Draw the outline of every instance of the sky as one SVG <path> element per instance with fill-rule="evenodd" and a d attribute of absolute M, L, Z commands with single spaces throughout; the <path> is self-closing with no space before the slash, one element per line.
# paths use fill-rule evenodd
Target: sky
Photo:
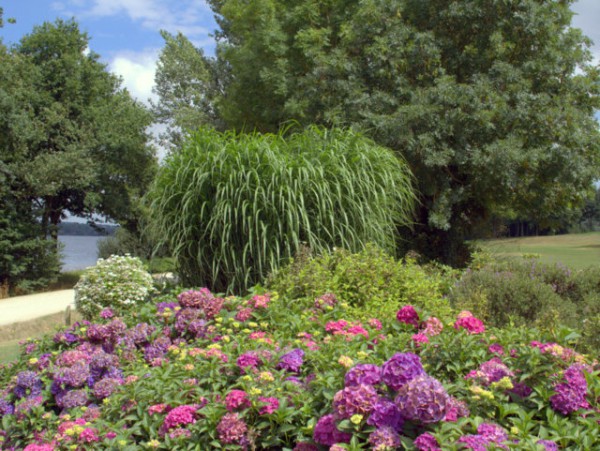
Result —
<path fill-rule="evenodd" d="M 0 0 L 0 4 L 4 9 L 4 18 L 16 18 L 16 25 L 6 24 L 0 33 L 5 44 L 17 43 L 22 36 L 31 32 L 34 26 L 60 18 L 68 19 L 74 17 L 79 24 L 81 30 L 87 32 L 91 39 L 89 48 L 99 54 L 110 70 L 123 78 L 123 83 L 136 98 L 147 104 L 149 98 L 156 99 L 152 92 L 156 62 L 164 42 L 158 31 L 163 29 L 173 33 L 180 31 L 208 55 L 214 54 L 215 43 L 211 36 L 216 27 L 213 15 L 208 5 L 202 0 Z M 593 49 L 596 63 L 600 62 L 600 0 L 580 0 L 572 7 L 576 14 L 573 21 L 574 26 L 582 29 L 584 33 L 595 41 Z"/>

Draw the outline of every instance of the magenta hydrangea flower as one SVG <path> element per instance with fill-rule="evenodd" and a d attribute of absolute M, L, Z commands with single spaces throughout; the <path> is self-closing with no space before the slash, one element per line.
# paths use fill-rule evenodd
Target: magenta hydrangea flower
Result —
<path fill-rule="evenodd" d="M 236 313 L 235 318 L 237 321 L 241 322 L 245 322 L 249 320 L 252 316 L 253 310 L 252 308 L 242 308 Z"/>
<path fill-rule="evenodd" d="M 436 379 L 426 374 L 421 374 L 412 379 L 401 387 L 395 400 L 395 402 L 398 407 L 403 418 L 416 422 L 426 424 L 438 422 L 444 419 L 447 412 L 449 401 L 449 397 L 446 391 L 440 382 Z"/>
<path fill-rule="evenodd" d="M 256 309 L 262 309 L 267 308 L 267 307 L 271 300 L 270 295 L 266 294 L 267 295 L 256 295 L 252 297 L 251 301 L 251 305 Z"/>
<path fill-rule="evenodd" d="M 495 448 L 508 449 L 504 442 L 508 441 L 508 434 L 499 425 L 492 423 L 481 423 L 477 429 L 478 435 L 466 435 L 459 438 L 458 442 L 463 443 L 466 449 L 471 449 L 474 451 L 487 451 L 490 445 L 494 445 Z"/>
<path fill-rule="evenodd" d="M 298 442 L 293 449 L 293 451 L 319 451 L 319 447 L 316 445 L 311 443 L 303 442 Z"/>
<path fill-rule="evenodd" d="M 503 355 L 504 355 L 504 350 L 503 346 L 497 343 L 494 343 L 488 347 L 489 352 L 500 356 Z"/>
<path fill-rule="evenodd" d="M 104 319 L 109 319 L 114 317 L 114 313 L 112 309 L 110 308 L 104 308 L 100 313 L 100 317 Z"/>
<path fill-rule="evenodd" d="M 236 362 L 237 366 L 243 371 L 245 371 L 248 369 L 254 369 L 260 365 L 261 361 L 255 352 L 250 351 L 243 354 L 239 356 Z"/>
<path fill-rule="evenodd" d="M 299 348 L 296 348 L 280 357 L 279 362 L 277 366 L 278 369 L 283 369 L 292 372 L 297 373 L 300 369 L 303 363 L 303 358 L 305 354 L 303 350 Z"/>
<path fill-rule="evenodd" d="M 375 385 L 381 383 L 381 368 L 373 364 L 359 364 L 350 369 L 345 376 L 345 387 L 360 385 L 360 384 Z"/>
<path fill-rule="evenodd" d="M 25 451 L 54 451 L 55 449 L 54 445 L 50 444 L 29 444 L 22 450 Z"/>
<path fill-rule="evenodd" d="M 452 396 L 448 397 L 448 406 L 444 421 L 451 422 L 455 422 L 459 419 L 457 418 L 468 417 L 470 414 L 467 404 L 463 401 L 461 401 Z"/>
<path fill-rule="evenodd" d="M 416 333 L 418 334 L 414 334 L 411 336 L 411 340 L 415 343 L 416 346 L 420 346 L 422 344 L 429 343 L 429 339 L 428 336 L 423 333 Z"/>
<path fill-rule="evenodd" d="M 335 419 L 331 413 L 320 418 L 314 428 L 313 433 L 313 438 L 316 443 L 327 446 L 332 446 L 337 443 L 349 443 L 352 435 L 338 430 L 336 424 Z"/>
<path fill-rule="evenodd" d="M 372 450 L 377 451 L 382 451 L 393 450 L 399 447 L 401 444 L 400 436 L 393 428 L 389 427 L 383 427 L 377 429 L 369 435 L 368 440 Z"/>
<path fill-rule="evenodd" d="M 162 426 L 163 430 L 168 431 L 175 428 L 185 426 L 189 424 L 194 424 L 197 419 L 197 410 L 199 409 L 199 405 L 194 404 L 192 405 L 185 405 L 179 406 L 173 409 L 167 414 L 165 418 Z"/>
<path fill-rule="evenodd" d="M 262 403 L 264 403 L 264 405 L 260 407 L 259 412 L 260 415 L 272 414 L 274 412 L 279 408 L 279 400 L 275 397 L 259 397 L 258 400 Z"/>
<path fill-rule="evenodd" d="M 243 442 L 248 428 L 245 422 L 241 419 L 237 413 L 226 413 L 221 419 L 216 429 L 219 436 L 219 440 L 224 444 L 239 444 Z"/>
<path fill-rule="evenodd" d="M 427 432 L 418 436 L 413 443 L 417 449 L 417 450 L 422 451 L 441 451 L 439 444 L 434 436 Z"/>
<path fill-rule="evenodd" d="M 419 318 L 418 314 L 415 309 L 412 305 L 406 305 L 399 310 L 396 315 L 397 320 L 400 322 L 411 325 L 415 327 L 419 327 Z"/>
<path fill-rule="evenodd" d="M 389 387 L 394 390 L 398 390 L 405 384 L 417 376 L 425 373 L 419 357 L 412 353 L 397 353 L 382 365 L 381 370 L 382 381 Z"/>
<path fill-rule="evenodd" d="M 474 316 L 468 311 L 464 311 L 459 314 L 454 326 L 455 329 L 463 329 L 467 330 L 469 334 L 480 334 L 485 332 L 485 327 L 482 321 Z"/>
<path fill-rule="evenodd" d="M 113 394 L 123 382 L 121 379 L 113 378 L 104 378 L 94 384 L 93 392 L 95 397 L 102 399 L 107 398 Z"/>
<path fill-rule="evenodd" d="M 246 392 L 242 390 L 233 390 L 227 394 L 225 398 L 225 403 L 227 410 L 231 412 L 237 409 L 242 409 L 250 407 L 251 403 Z"/>
<path fill-rule="evenodd" d="M 354 414 L 366 415 L 370 413 L 378 400 L 378 395 L 375 389 L 369 385 L 361 384 L 359 385 L 347 387 L 337 392 L 333 399 L 333 408 L 338 418 L 349 418 Z"/>
<path fill-rule="evenodd" d="M 94 428 L 87 427 L 80 433 L 78 438 L 81 443 L 91 443 L 98 442 L 100 439 L 98 435 L 97 430 Z"/>

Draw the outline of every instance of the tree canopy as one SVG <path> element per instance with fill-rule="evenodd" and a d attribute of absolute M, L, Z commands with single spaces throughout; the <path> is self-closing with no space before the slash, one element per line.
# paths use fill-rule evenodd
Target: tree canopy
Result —
<path fill-rule="evenodd" d="M 571 25 L 571 0 L 325 0 L 209 0 L 219 25 L 216 62 L 226 69 L 221 93 L 212 91 L 215 109 L 228 128 L 274 132 L 291 119 L 303 124 L 354 126 L 405 157 L 418 181 L 421 206 L 414 229 L 403 231 L 421 252 L 450 261 L 459 257 L 462 241 L 493 216 L 516 217 L 525 215 L 543 223 L 579 207 L 599 172 L 599 134 L 594 112 L 599 106 L 600 71 L 591 64 L 590 41 Z"/>
<path fill-rule="evenodd" d="M 18 178 L 25 182 L 25 188 L 31 200 L 39 204 L 43 226 L 51 233 L 49 225 L 57 225 L 68 210 L 73 215 L 91 218 L 99 213 L 126 223 L 131 220 L 131 202 L 143 192 L 152 177 L 155 169 L 154 149 L 149 146 L 146 130 L 152 119 L 149 112 L 120 87 L 121 80 L 108 72 L 95 53 L 88 50 L 89 37 L 80 31 L 76 22 L 59 20 L 38 26 L 18 44 L 1 55 L 0 82 L 1 113 L 0 124 L 0 146 L 4 159 Z"/>
<path fill-rule="evenodd" d="M 0 282 L 13 284 L 21 277 L 36 277 L 26 263 L 30 258 L 43 263 L 46 236 L 56 237 L 58 224 L 68 213 L 93 220 L 95 215 L 104 215 L 131 229 L 137 228 L 137 200 L 143 195 L 156 170 L 155 150 L 148 144 L 147 127 L 152 123 L 152 114 L 121 87 L 121 80 L 107 71 L 106 66 L 99 61 L 99 55 L 88 50 L 89 39 L 74 20 L 58 21 L 37 26 L 17 44 L 8 49 L 0 43 L 0 175 L 3 185 L 0 207 L 0 258 L 5 264 L 1 265 Z M 53 243 L 55 256 L 57 245 Z"/>

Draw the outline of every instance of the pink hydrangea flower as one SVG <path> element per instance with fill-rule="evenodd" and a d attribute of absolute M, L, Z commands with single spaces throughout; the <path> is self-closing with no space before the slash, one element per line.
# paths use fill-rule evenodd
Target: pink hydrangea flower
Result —
<path fill-rule="evenodd" d="M 242 409 L 250 407 L 251 405 L 250 401 L 246 392 L 242 390 L 233 390 L 227 394 L 225 398 L 225 404 L 228 411 L 232 412 L 237 409 Z"/>
<path fill-rule="evenodd" d="M 462 328 L 466 330 L 471 334 L 480 334 L 485 332 L 485 327 L 482 321 L 474 316 L 468 311 L 462 311 L 458 316 L 457 320 L 454 324 L 454 328 L 458 330 Z"/>
<path fill-rule="evenodd" d="M 368 325 L 373 328 L 377 330 L 381 330 L 382 329 L 382 325 L 381 321 L 375 318 L 372 318 L 368 320 Z"/>
<path fill-rule="evenodd" d="M 256 295 L 252 297 L 251 302 L 254 308 L 259 309 L 263 308 L 267 308 L 268 305 L 271 300 L 269 295 L 268 294 L 266 295 Z"/>
<path fill-rule="evenodd" d="M 270 414 L 276 411 L 279 407 L 279 400 L 274 397 L 258 397 L 260 402 L 265 404 L 259 410 L 259 414 L 262 415 Z"/>
<path fill-rule="evenodd" d="M 195 423 L 197 418 L 197 410 L 199 409 L 199 405 L 193 404 L 195 405 L 185 405 L 179 406 L 171 410 L 167 415 L 163 423 L 163 428 L 166 430 L 170 430 L 182 426 Z"/>
<path fill-rule="evenodd" d="M 158 404 L 154 405 L 148 407 L 148 412 L 151 416 L 152 415 L 156 413 L 161 413 L 165 412 L 168 408 L 168 405 L 164 404 L 160 403 L 162 404 Z"/>
<path fill-rule="evenodd" d="M 100 440 L 97 434 L 97 429 L 87 427 L 79 435 L 79 441 L 83 443 L 91 443 L 96 442 Z"/>
<path fill-rule="evenodd" d="M 226 413 L 221 419 L 216 428 L 221 442 L 225 444 L 237 443 L 238 444 L 244 439 L 247 431 L 247 424 L 241 419 L 237 413 Z"/>
<path fill-rule="evenodd" d="M 443 325 L 441 321 L 436 317 L 430 317 L 424 323 L 425 327 L 422 331 L 422 333 L 428 336 L 435 336 L 441 333 L 443 329 Z"/>
<path fill-rule="evenodd" d="M 418 346 L 423 343 L 429 343 L 429 338 L 423 333 L 416 333 L 418 334 L 414 334 L 411 336 L 411 340 Z"/>

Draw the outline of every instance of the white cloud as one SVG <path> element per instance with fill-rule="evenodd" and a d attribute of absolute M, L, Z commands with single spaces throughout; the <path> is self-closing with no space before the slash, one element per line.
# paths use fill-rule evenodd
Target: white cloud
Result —
<path fill-rule="evenodd" d="M 148 99 L 156 100 L 156 96 L 152 92 L 153 87 L 157 60 L 160 51 L 152 49 L 141 52 L 118 52 L 109 64 L 109 70 L 123 78 L 123 84 L 135 98 L 148 105 Z"/>
<path fill-rule="evenodd" d="M 91 0 L 88 7 L 81 14 L 85 16 L 100 17 L 127 15 L 133 22 L 137 22 L 147 29 L 155 30 L 164 29 L 170 32 L 175 33 L 179 31 L 190 38 L 208 36 L 209 30 L 204 24 L 212 23 L 212 13 L 205 1 L 190 0 L 166 1 L 162 0 Z M 80 0 L 69 0 L 70 4 L 80 3 Z"/>

